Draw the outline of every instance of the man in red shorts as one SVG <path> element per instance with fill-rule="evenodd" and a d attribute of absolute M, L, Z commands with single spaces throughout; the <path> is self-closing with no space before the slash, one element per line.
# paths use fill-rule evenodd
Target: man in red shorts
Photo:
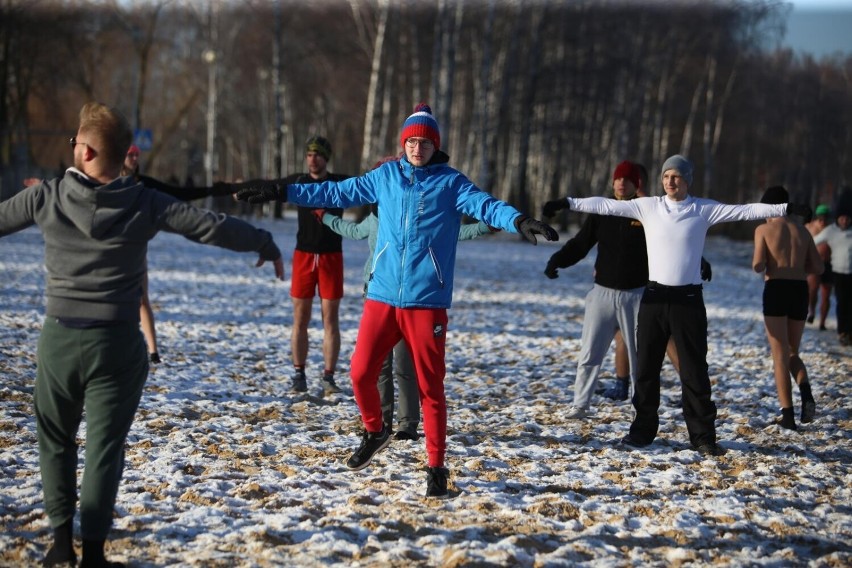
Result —
<path fill-rule="evenodd" d="M 294 370 L 292 377 L 292 389 L 297 392 L 307 392 L 307 384 L 305 370 L 308 352 L 308 328 L 311 318 L 313 299 L 317 291 L 320 298 L 324 333 L 323 338 L 323 350 L 324 368 L 322 382 L 324 394 L 329 395 L 339 392 L 334 376 L 340 349 L 339 306 L 343 293 L 343 272 L 342 237 L 325 226 L 315 214 L 313 208 L 299 206 L 297 210 L 298 224 L 291 276 L 291 295 L 293 303 L 293 322 L 291 336 L 291 348 Z M 280 181 L 286 184 L 344 180 L 351 176 L 329 173 L 326 166 L 332 155 L 331 144 L 325 137 L 313 136 L 307 140 L 305 150 L 307 173 L 292 174 Z M 330 213 L 342 216 L 342 209 L 326 209 Z"/>

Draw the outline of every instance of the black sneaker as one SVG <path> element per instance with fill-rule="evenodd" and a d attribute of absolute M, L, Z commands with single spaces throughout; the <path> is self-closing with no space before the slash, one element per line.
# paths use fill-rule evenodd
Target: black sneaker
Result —
<path fill-rule="evenodd" d="M 624 445 L 634 448 L 644 448 L 650 446 L 652 442 L 647 443 L 641 442 L 635 439 L 629 434 L 628 434 L 622 438 L 621 443 Z"/>
<path fill-rule="evenodd" d="M 357 471 L 362 469 L 369 465 L 373 456 L 380 451 L 389 445 L 391 440 L 390 427 L 384 424 L 382 431 L 376 433 L 372 433 L 365 431 L 362 436 L 362 440 L 360 445 L 347 461 L 346 465 L 349 469 Z"/>
<path fill-rule="evenodd" d="M 426 497 L 430 497 L 442 499 L 448 497 L 447 483 L 449 472 L 448 468 L 440 467 L 427 467 L 427 482 Z"/>
<path fill-rule="evenodd" d="M 415 441 L 419 440 L 419 434 L 416 432 L 412 432 L 404 430 L 399 430 L 393 435 L 394 439 L 398 440 Z"/>
<path fill-rule="evenodd" d="M 698 453 L 704 456 L 721 456 L 725 453 L 724 449 L 719 446 L 714 442 L 709 442 L 700 445 L 695 448 Z"/>
<path fill-rule="evenodd" d="M 802 402 L 801 419 L 801 423 L 809 423 L 813 421 L 815 417 L 815 402 L 816 401 L 812 400 Z"/>
<path fill-rule="evenodd" d="M 321 382 L 323 389 L 324 395 L 328 396 L 334 394 L 340 393 L 341 389 L 337 385 L 334 379 L 333 375 L 324 375 Z"/>
<path fill-rule="evenodd" d="M 294 392 L 307 392 L 307 387 L 306 376 L 303 371 L 296 371 L 293 375 L 291 379 L 291 387 Z"/>
<path fill-rule="evenodd" d="M 616 385 L 607 389 L 603 393 L 604 397 L 612 400 L 621 401 L 627 400 L 629 393 L 629 379 L 616 379 Z"/>

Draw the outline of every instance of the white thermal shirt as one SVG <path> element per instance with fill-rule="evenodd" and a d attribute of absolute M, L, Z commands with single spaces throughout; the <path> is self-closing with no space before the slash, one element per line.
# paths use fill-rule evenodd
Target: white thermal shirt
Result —
<path fill-rule="evenodd" d="M 572 210 L 580 212 L 627 217 L 639 220 L 643 224 L 648 256 L 649 280 L 668 286 L 679 286 L 701 283 L 700 266 L 707 231 L 710 226 L 724 222 L 754 220 L 785 216 L 787 204 L 765 204 L 757 203 L 737 205 L 723 204 L 713 200 L 688 196 L 682 201 L 674 201 L 665 196 L 657 196 L 623 200 L 618 200 L 602 197 L 566 198 Z"/>

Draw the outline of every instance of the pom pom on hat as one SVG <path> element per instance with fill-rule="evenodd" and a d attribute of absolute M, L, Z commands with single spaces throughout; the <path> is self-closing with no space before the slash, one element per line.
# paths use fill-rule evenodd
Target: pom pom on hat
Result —
<path fill-rule="evenodd" d="M 617 165 L 613 173 L 613 181 L 620 178 L 626 179 L 632 182 L 635 189 L 639 189 L 640 185 L 640 178 L 639 171 L 635 164 L 625 160 Z"/>
<path fill-rule="evenodd" d="M 669 170 L 676 170 L 686 182 L 688 186 L 692 187 L 694 169 L 692 164 L 688 159 L 681 155 L 677 154 L 670 157 L 663 164 L 661 171 L 661 178 L 664 173 Z"/>
<path fill-rule="evenodd" d="M 772 186 L 766 190 L 761 198 L 760 202 L 766 204 L 781 204 L 789 202 L 789 195 L 786 189 L 782 186 Z"/>
<path fill-rule="evenodd" d="M 315 152 L 323 157 L 326 161 L 330 160 L 332 153 L 332 148 L 330 143 L 326 138 L 319 136 L 313 136 L 306 141 L 306 152 Z"/>
<path fill-rule="evenodd" d="M 407 139 L 413 137 L 430 139 L 433 143 L 436 150 L 440 149 L 440 133 L 438 124 L 433 115 L 430 107 L 425 103 L 419 103 L 415 108 L 413 113 L 404 122 L 400 136 L 400 145 L 404 146 Z"/>

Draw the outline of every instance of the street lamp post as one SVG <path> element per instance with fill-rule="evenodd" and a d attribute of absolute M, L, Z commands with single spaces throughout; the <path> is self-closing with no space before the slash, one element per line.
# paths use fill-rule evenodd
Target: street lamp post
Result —
<path fill-rule="evenodd" d="M 214 160 L 215 149 L 214 148 L 216 121 L 216 90 L 217 68 L 217 54 L 213 49 L 209 48 L 203 51 L 202 57 L 208 66 L 208 100 L 206 118 L 207 135 L 206 150 L 204 161 L 206 177 L 206 186 L 210 188 L 213 184 Z M 207 196 L 205 206 L 212 209 L 212 196 Z"/>

